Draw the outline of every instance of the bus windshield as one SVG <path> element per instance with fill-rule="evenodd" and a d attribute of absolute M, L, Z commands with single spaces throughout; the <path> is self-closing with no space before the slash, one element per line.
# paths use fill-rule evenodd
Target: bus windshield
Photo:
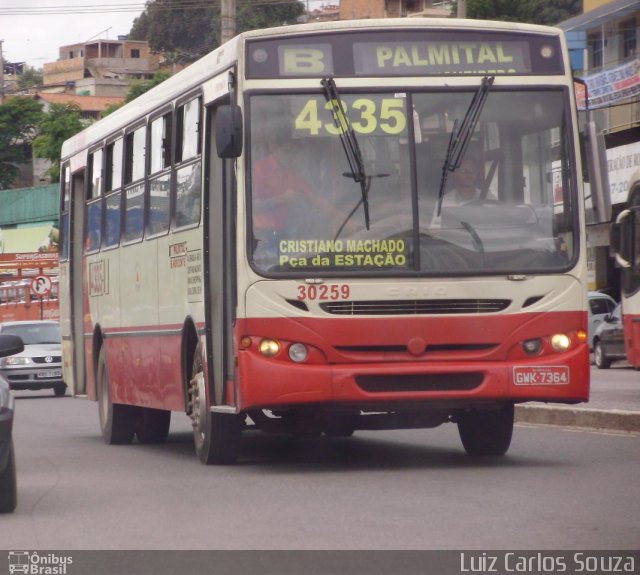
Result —
<path fill-rule="evenodd" d="M 251 157 L 248 172 L 250 260 L 256 272 L 266 275 L 342 274 L 346 273 L 436 275 L 519 274 L 564 271 L 575 261 L 577 244 L 572 134 L 568 126 L 567 94 L 560 87 L 529 90 L 491 88 L 455 162 L 451 163 L 451 150 L 479 88 L 453 90 L 352 92 L 341 90 L 340 105 L 344 114 L 331 114 L 336 102 L 328 101 L 322 93 L 252 94 L 249 99 Z M 340 132 L 353 128 L 363 165 L 364 183 L 356 181 Z M 365 205 L 370 213 L 368 230 L 365 221 Z"/>

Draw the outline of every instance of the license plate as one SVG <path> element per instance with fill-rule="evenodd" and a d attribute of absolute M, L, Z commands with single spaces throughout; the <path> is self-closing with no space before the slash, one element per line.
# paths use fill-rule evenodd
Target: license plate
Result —
<path fill-rule="evenodd" d="M 520 386 L 555 385 L 568 385 L 570 382 L 570 375 L 569 366 L 515 366 L 513 369 L 513 383 Z"/>
<path fill-rule="evenodd" d="M 39 378 L 58 378 L 62 376 L 62 371 L 59 369 L 52 369 L 50 370 L 43 370 L 36 373 L 36 377 Z"/>

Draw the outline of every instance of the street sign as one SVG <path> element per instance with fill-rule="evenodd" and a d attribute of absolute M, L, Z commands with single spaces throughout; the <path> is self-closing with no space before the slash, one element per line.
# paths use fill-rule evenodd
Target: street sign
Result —
<path fill-rule="evenodd" d="M 39 275 L 34 277 L 31 283 L 31 290 L 36 296 L 41 297 L 47 296 L 50 293 L 52 285 L 51 278 L 48 276 L 43 275 Z"/>

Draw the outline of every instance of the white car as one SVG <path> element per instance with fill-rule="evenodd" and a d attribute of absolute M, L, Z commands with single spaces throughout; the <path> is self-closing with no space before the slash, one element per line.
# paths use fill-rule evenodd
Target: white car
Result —
<path fill-rule="evenodd" d="M 63 379 L 61 360 L 61 341 L 59 323 L 55 321 L 41 320 L 25 321 L 5 322 L 0 324 L 0 334 L 16 335 L 20 337 L 24 344 L 24 351 L 18 354 L 0 359 L 0 376 L 4 378 L 12 390 L 29 390 L 52 389 L 57 396 L 65 395 L 67 387 Z"/>
<path fill-rule="evenodd" d="M 588 335 L 589 349 L 593 351 L 593 346 L 594 336 L 597 328 L 603 321 L 605 317 L 612 313 L 618 303 L 610 296 L 601 292 L 591 291 L 588 294 Z"/>

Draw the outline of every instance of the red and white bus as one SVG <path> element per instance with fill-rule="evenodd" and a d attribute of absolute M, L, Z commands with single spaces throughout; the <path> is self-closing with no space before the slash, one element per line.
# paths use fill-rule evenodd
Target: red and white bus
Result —
<path fill-rule="evenodd" d="M 196 452 L 204 463 L 233 461 L 238 455 L 243 430 L 254 427 L 268 432 L 346 436 L 363 429 L 428 428 L 455 421 L 467 453 L 502 456 L 511 444 L 515 404 L 530 401 L 574 403 L 589 399 L 589 350 L 587 345 L 585 207 L 573 82 L 563 32 L 550 27 L 464 20 L 388 19 L 310 24 L 246 32 L 66 142 L 62 153 L 61 258 L 60 273 L 64 376 L 76 394 L 98 401 L 102 432 L 106 443 L 159 442 L 167 438 L 171 411 L 191 417 Z M 462 195 L 458 176 L 472 166 L 473 201 L 456 205 L 452 198 Z"/>
<path fill-rule="evenodd" d="M 616 222 L 612 226 L 612 247 L 621 270 L 621 291 L 622 325 L 624 341 L 624 348 L 627 360 L 634 368 L 640 369 L 640 169 L 632 173 L 628 183 L 628 197 L 625 209 L 618 216 Z"/>

